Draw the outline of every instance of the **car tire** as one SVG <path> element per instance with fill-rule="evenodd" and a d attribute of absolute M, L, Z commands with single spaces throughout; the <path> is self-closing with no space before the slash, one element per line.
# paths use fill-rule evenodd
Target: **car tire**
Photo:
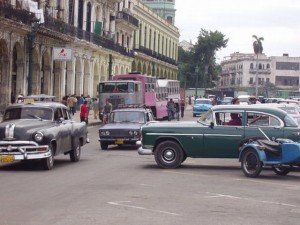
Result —
<path fill-rule="evenodd" d="M 100 145 L 102 150 L 107 150 L 108 148 L 108 144 L 106 143 L 102 143 L 101 141 Z"/>
<path fill-rule="evenodd" d="M 284 176 L 288 174 L 292 169 L 291 165 L 290 167 L 277 165 L 272 165 L 272 169 L 277 175 Z"/>
<path fill-rule="evenodd" d="M 250 149 L 246 149 L 242 156 L 241 161 L 241 165 L 243 172 L 245 175 L 245 176 L 254 178 L 255 177 L 259 176 L 260 172 L 262 171 L 262 167 L 263 165 L 255 149 L 249 148 Z"/>
<path fill-rule="evenodd" d="M 50 153 L 51 151 L 51 156 L 47 158 L 43 158 L 41 161 L 41 162 L 43 169 L 47 170 L 51 170 L 53 168 L 54 164 L 54 158 L 53 154 L 54 155 L 53 147 L 50 143 L 49 147 Z"/>
<path fill-rule="evenodd" d="M 81 147 L 79 139 L 78 141 L 76 141 L 74 145 L 74 149 L 71 150 L 70 154 L 70 158 L 71 162 L 78 162 L 80 160 L 81 154 Z"/>
<path fill-rule="evenodd" d="M 165 169 L 171 169 L 176 168 L 180 166 L 184 158 L 184 153 L 181 147 L 177 142 L 173 141 L 164 141 L 157 145 L 155 149 L 154 154 L 155 160 L 158 166 Z"/>

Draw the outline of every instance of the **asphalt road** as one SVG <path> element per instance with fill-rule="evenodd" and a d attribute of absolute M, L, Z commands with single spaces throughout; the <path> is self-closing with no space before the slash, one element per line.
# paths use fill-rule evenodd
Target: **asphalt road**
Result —
<path fill-rule="evenodd" d="M 288 224 L 299 224 L 300 212 L 300 175 L 299 170 L 283 177 L 276 175 L 269 169 L 263 170 L 259 178 L 254 179 L 246 178 L 241 171 L 238 160 L 232 159 L 187 159 L 180 168 L 172 170 L 159 169 L 156 165 L 153 156 L 138 156 L 136 148 L 128 147 L 118 148 L 114 146 L 107 151 L 101 150 L 97 139 L 97 126 L 90 126 L 89 131 L 91 143 L 83 147 L 81 159 L 78 163 L 71 163 L 68 156 L 60 156 L 55 159 L 54 169 L 50 171 L 43 171 L 38 163 L 29 164 L 25 163 L 0 164 L 0 225 L 122 225 L 191 225 L 206 224 L 217 225 Z M 196 119 L 191 117 L 184 119 L 191 120 Z"/>

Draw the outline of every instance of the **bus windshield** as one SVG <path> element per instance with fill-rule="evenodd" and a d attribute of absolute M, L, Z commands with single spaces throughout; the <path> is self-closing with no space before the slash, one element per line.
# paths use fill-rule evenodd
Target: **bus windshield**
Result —
<path fill-rule="evenodd" d="M 104 83 L 100 83 L 100 93 L 130 93 L 134 92 L 134 83 L 132 82 L 102 82 Z"/>

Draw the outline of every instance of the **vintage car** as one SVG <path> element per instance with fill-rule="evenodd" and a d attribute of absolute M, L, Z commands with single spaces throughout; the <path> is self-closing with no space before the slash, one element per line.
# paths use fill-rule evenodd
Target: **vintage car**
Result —
<path fill-rule="evenodd" d="M 157 164 L 162 168 L 175 168 L 181 165 L 187 157 L 198 158 L 238 158 L 239 154 L 239 146 L 245 142 L 245 140 L 256 137 L 264 137 L 263 131 L 270 139 L 285 138 L 300 142 L 300 128 L 295 120 L 286 112 L 280 109 L 273 107 L 264 106 L 264 104 L 257 104 L 253 105 L 220 105 L 212 107 L 209 111 L 201 116 L 197 121 L 191 122 L 178 122 L 174 123 L 170 122 L 152 123 L 143 126 L 141 130 L 142 134 L 142 141 L 138 143 L 142 145 L 138 150 L 139 155 L 154 155 Z M 241 121 L 239 125 L 233 125 L 239 123 L 232 123 L 233 119 Z M 257 128 L 261 127 L 261 131 Z"/>
<path fill-rule="evenodd" d="M 193 117 L 197 117 L 196 116 L 201 114 L 209 110 L 212 106 L 212 100 L 210 99 L 202 98 L 199 98 L 195 99 L 193 107 Z"/>
<path fill-rule="evenodd" d="M 99 130 L 99 139 L 100 145 L 102 150 L 107 150 L 109 145 L 122 145 L 127 144 L 136 145 L 137 140 L 140 140 L 141 136 L 140 132 L 141 126 L 151 121 L 155 121 L 151 110 L 143 107 L 138 106 L 125 105 L 120 108 L 113 110 L 110 116 L 108 123 L 102 126 Z"/>
<path fill-rule="evenodd" d="M 2 121 L 0 124 L 0 162 L 9 162 L 35 160 L 39 159 L 44 169 L 49 170 L 53 168 L 54 162 L 54 156 L 61 154 L 69 154 L 71 161 L 75 162 L 79 161 L 81 154 L 81 146 L 87 143 L 87 127 L 85 123 L 80 123 L 72 120 L 68 109 L 65 105 L 55 102 L 34 102 L 30 103 L 19 103 L 8 106 L 5 110 Z"/>

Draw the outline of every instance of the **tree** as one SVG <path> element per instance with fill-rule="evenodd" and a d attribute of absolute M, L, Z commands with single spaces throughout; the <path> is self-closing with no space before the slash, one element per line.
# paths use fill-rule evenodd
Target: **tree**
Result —
<path fill-rule="evenodd" d="M 255 94 L 256 98 L 258 95 L 258 55 L 261 54 L 262 54 L 263 49 L 262 45 L 262 41 L 265 39 L 263 37 L 259 37 L 259 38 L 255 35 L 251 36 L 256 39 L 255 40 L 253 43 L 253 45 L 254 53 L 255 53 L 257 57 L 256 64 L 256 70 L 255 85 L 256 89 Z"/>
<path fill-rule="evenodd" d="M 199 65 L 200 71 L 204 71 L 200 74 L 202 75 L 202 80 L 204 87 L 211 87 L 215 85 L 216 84 L 211 81 L 216 80 L 217 80 L 218 72 L 217 72 L 215 60 L 216 60 L 215 56 L 216 52 L 222 48 L 223 48 L 227 47 L 228 39 L 225 39 L 225 35 L 218 31 L 208 31 L 204 29 L 201 29 L 197 42 L 194 47 L 193 51 L 194 55 L 194 59 L 195 65 Z M 208 75 L 210 76 L 205 76 L 204 72 L 206 66 L 208 66 Z"/>
<path fill-rule="evenodd" d="M 256 39 L 255 40 L 253 43 L 253 46 L 254 52 L 256 55 L 261 54 L 262 54 L 263 50 L 262 42 L 264 39 L 263 37 L 259 37 L 259 38 L 255 35 L 251 36 Z"/>

